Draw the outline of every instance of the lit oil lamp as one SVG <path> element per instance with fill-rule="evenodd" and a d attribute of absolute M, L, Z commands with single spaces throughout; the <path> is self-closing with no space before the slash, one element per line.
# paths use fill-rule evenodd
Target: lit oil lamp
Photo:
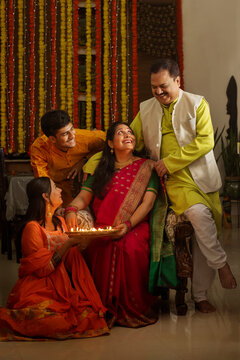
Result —
<path fill-rule="evenodd" d="M 71 232 L 90 232 L 105 231 L 110 231 L 114 229 L 110 226 L 109 226 L 105 228 L 94 228 L 94 227 L 89 229 L 83 228 L 81 228 L 77 227 L 75 231 L 72 227 L 71 229 Z"/>
<path fill-rule="evenodd" d="M 82 237 L 80 236 L 95 237 L 109 236 L 111 235 L 118 232 L 120 230 L 109 226 L 108 226 L 104 228 L 89 228 L 91 229 L 77 227 L 75 231 L 73 227 L 69 232 L 66 232 L 67 235 L 72 236 L 77 236 Z"/>

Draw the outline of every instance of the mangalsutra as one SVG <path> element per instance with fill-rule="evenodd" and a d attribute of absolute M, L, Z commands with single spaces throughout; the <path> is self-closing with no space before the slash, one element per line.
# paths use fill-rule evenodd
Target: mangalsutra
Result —
<path fill-rule="evenodd" d="M 132 158 L 131 158 L 128 160 L 124 162 L 121 162 L 115 161 L 115 169 L 121 169 L 130 164 L 135 160 L 135 157 L 134 157 Z"/>

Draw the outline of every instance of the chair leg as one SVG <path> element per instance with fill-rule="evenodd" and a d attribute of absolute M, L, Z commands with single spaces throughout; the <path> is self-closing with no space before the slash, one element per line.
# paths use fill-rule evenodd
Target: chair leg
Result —
<path fill-rule="evenodd" d="M 6 226 L 6 222 L 3 215 L 2 217 L 1 215 L 0 222 L 1 239 L 1 253 L 4 254 L 7 250 L 7 241 Z M 1 203 L 0 205 L 2 205 Z"/>
<path fill-rule="evenodd" d="M 6 238 L 7 252 L 8 260 L 12 260 L 12 231 L 11 226 L 8 222 L 6 225 L 6 236 L 5 234 Z"/>
<path fill-rule="evenodd" d="M 160 306 L 162 314 L 169 314 L 170 310 L 169 299 L 169 288 L 161 288 L 160 294 L 161 296 Z"/>
<path fill-rule="evenodd" d="M 176 295 L 175 299 L 176 309 L 177 315 L 186 315 L 188 307 L 185 301 L 185 293 L 188 291 L 187 286 L 187 279 L 192 276 L 192 266 L 191 243 L 191 237 L 193 233 L 193 228 L 189 222 L 184 222 L 177 224 L 175 231 L 175 251 L 177 268 L 177 272 L 179 279 L 179 284 L 176 290 Z"/>
<path fill-rule="evenodd" d="M 186 315 L 187 311 L 188 308 L 186 303 L 185 302 L 185 293 L 188 291 L 187 286 L 187 278 L 180 277 L 179 280 L 180 281 L 179 285 L 176 290 L 175 301 L 177 315 L 183 316 Z"/>
<path fill-rule="evenodd" d="M 11 236 L 9 236 L 8 239 L 8 260 L 12 260 L 12 245 Z"/>
<path fill-rule="evenodd" d="M 1 253 L 4 254 L 6 250 L 6 235 L 5 237 L 4 227 L 1 227 Z"/>
<path fill-rule="evenodd" d="M 2 226 L 2 235 L 1 242 L 2 240 L 1 249 L 2 254 L 4 254 L 7 252 L 8 259 L 11 260 L 12 260 L 12 245 L 11 240 L 12 236 L 11 227 L 6 221 L 3 221 Z"/>

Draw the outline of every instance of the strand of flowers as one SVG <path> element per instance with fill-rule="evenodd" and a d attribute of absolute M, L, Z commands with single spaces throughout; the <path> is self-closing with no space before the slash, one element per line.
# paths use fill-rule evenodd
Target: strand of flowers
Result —
<path fill-rule="evenodd" d="M 92 102 L 91 83 L 91 66 L 92 62 L 91 35 L 91 0 L 86 0 L 86 127 L 87 129 L 91 129 L 92 123 Z"/>
<path fill-rule="evenodd" d="M 44 66 L 45 51 L 44 34 L 44 0 L 39 0 L 39 119 L 43 116 L 45 108 L 45 97 L 44 78 L 45 71 Z M 39 120 L 39 135 L 41 134 L 41 123 Z"/>
<path fill-rule="evenodd" d="M 121 0 L 121 63 L 122 67 L 121 78 L 121 96 L 122 116 L 122 121 L 127 121 L 127 87 L 126 89 L 127 83 L 127 60 L 126 62 L 127 56 L 126 35 L 126 0 Z"/>
<path fill-rule="evenodd" d="M 95 7 L 96 27 L 96 47 L 95 45 L 96 53 L 96 121 L 95 119 L 97 129 L 101 129 L 101 0 L 96 0 Z"/>
<path fill-rule="evenodd" d="M 109 74 L 109 51 L 110 37 L 109 32 L 108 13 L 109 11 L 108 0 L 104 0 L 103 7 L 103 22 L 104 34 L 103 38 L 104 44 L 103 65 L 104 89 L 104 98 L 103 102 L 104 110 L 104 127 L 105 131 L 108 129 L 109 125 L 109 91 L 110 87 Z"/>
<path fill-rule="evenodd" d="M 6 57 L 6 47 L 7 39 L 6 30 L 5 15 L 6 17 L 5 11 L 5 7 L 6 5 L 4 1 L 1 1 L 1 11 L 0 9 L 1 20 L 0 25 L 1 23 L 1 51 L 0 62 L 1 84 L 1 115 L 0 113 L 1 119 L 1 147 L 5 147 L 6 145 L 6 125 L 7 127 L 6 120 L 6 90 L 7 86 L 6 73 L 5 61 Z"/>
<path fill-rule="evenodd" d="M 50 79 L 51 71 L 49 74 L 49 54 L 47 53 L 47 49 L 49 48 L 48 44 L 49 38 L 49 0 L 44 0 L 44 41 L 45 47 L 44 66 L 44 79 L 45 99 L 44 108 L 46 112 L 47 107 L 49 110 L 50 102 L 50 97 L 48 93 L 49 85 L 50 85 L 51 77 Z"/>
<path fill-rule="evenodd" d="M 61 15 L 60 34 L 60 63 L 61 64 L 60 69 L 60 108 L 64 110 L 65 110 L 66 106 L 66 81 L 65 70 L 66 62 L 65 58 L 66 52 L 66 39 L 65 35 L 66 27 L 66 17 L 65 13 L 66 7 L 66 0 L 60 0 Z"/>
<path fill-rule="evenodd" d="M 126 11 L 126 46 L 127 50 L 126 65 L 126 70 L 127 74 L 126 79 L 126 94 L 128 94 L 130 95 L 132 90 L 132 67 L 131 60 L 132 62 L 131 45 L 129 39 L 131 31 L 131 26 L 130 11 Z M 130 97 L 131 96 L 127 96 L 126 100 L 126 121 L 129 121 L 129 105 Z"/>
<path fill-rule="evenodd" d="M 35 54 L 34 50 L 35 46 L 35 13 L 34 0 L 30 0 L 29 7 L 29 22 L 30 42 L 30 46 L 29 65 L 30 87 L 30 145 L 32 144 L 34 140 L 35 126 L 35 115 L 36 111 L 35 100 Z"/>
<path fill-rule="evenodd" d="M 77 128 L 78 126 L 78 1 L 74 1 L 73 6 L 73 117 L 74 127 Z"/>
<path fill-rule="evenodd" d="M 68 1 L 67 4 L 67 108 L 71 119 L 72 119 L 73 113 L 73 106 L 72 102 L 73 94 L 73 89 L 72 68 L 72 54 L 73 48 L 72 27 L 72 11 L 73 13 L 72 1 Z"/>
<path fill-rule="evenodd" d="M 24 73 L 24 62 L 23 64 L 24 55 L 23 36 L 24 38 L 23 25 L 23 18 L 24 14 L 23 11 L 23 7 L 24 5 L 23 0 L 18 0 L 18 152 L 23 154 L 24 150 L 24 90 L 23 86 L 24 78 L 23 71 Z"/>
<path fill-rule="evenodd" d="M 23 120 L 24 142 L 24 152 L 30 150 L 28 149 L 27 148 L 25 144 L 29 142 L 30 128 L 30 115 L 29 100 L 29 87 L 30 87 L 29 82 L 30 78 L 29 73 L 29 67 L 27 63 L 28 53 L 26 50 L 29 46 L 29 30 L 28 26 L 29 26 L 28 20 L 29 18 L 27 9 L 28 7 L 25 0 L 24 0 L 23 5 L 23 20 L 24 28 L 23 45 L 24 51 L 23 72 L 24 79 L 23 84 L 24 97 L 23 108 L 24 112 L 23 113 Z M 28 130 L 27 128 L 28 125 Z"/>
<path fill-rule="evenodd" d="M 15 151 L 14 136 L 14 118 L 15 114 L 14 105 L 14 11 L 13 0 L 9 0 L 8 11 L 8 43 L 9 47 L 8 62 L 8 78 L 9 100 L 9 112 L 8 110 L 9 117 L 8 121 L 9 133 L 9 145 L 8 152 L 11 153 Z"/>
<path fill-rule="evenodd" d="M 110 124 L 113 120 L 113 96 L 112 77 L 112 64 L 113 66 L 112 57 L 113 54 L 112 49 L 112 35 L 111 31 L 112 19 L 112 1 L 114 0 L 109 0 L 108 3 L 109 11 L 108 15 L 109 29 L 110 40 L 109 49 L 109 56 L 108 60 L 109 72 L 109 83 L 110 87 L 109 92 L 109 108 Z"/>
<path fill-rule="evenodd" d="M 184 69 L 183 54 L 183 38 L 182 19 L 182 7 L 181 0 L 177 0 L 176 7 L 177 27 L 177 49 L 179 66 L 181 78 L 181 88 L 184 89 L 184 80 L 183 73 Z"/>
<path fill-rule="evenodd" d="M 56 110 L 57 105 L 56 92 L 56 0 L 51 0 L 51 100 L 52 108 Z"/>
<path fill-rule="evenodd" d="M 139 105 L 138 104 L 138 67 L 137 46 L 137 0 L 132 0 L 132 80 L 133 92 L 132 90 L 133 98 L 133 116 L 134 118 L 137 114 Z"/>
<path fill-rule="evenodd" d="M 111 35 L 112 42 L 112 88 L 113 106 L 112 113 L 113 121 L 117 121 L 118 119 L 117 98 L 117 90 L 118 86 L 117 81 L 117 66 L 118 62 L 117 55 L 117 4 L 116 0 L 112 0 L 112 37 Z"/>

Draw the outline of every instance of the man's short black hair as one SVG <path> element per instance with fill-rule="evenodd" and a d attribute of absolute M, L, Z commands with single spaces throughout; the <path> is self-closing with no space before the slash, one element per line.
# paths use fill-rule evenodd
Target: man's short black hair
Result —
<path fill-rule="evenodd" d="M 60 129 L 68 125 L 71 121 L 71 120 L 67 112 L 63 110 L 54 110 L 46 113 L 42 116 L 41 121 L 41 128 L 43 132 L 47 137 L 51 136 L 55 136 L 59 129 Z"/>
<path fill-rule="evenodd" d="M 160 59 L 155 63 L 151 66 L 150 70 L 150 74 L 155 74 L 161 71 L 165 70 L 169 71 L 170 76 L 175 79 L 176 77 L 180 76 L 180 72 L 179 67 L 176 61 L 172 59 L 168 58 L 163 58 L 161 59 Z"/>

